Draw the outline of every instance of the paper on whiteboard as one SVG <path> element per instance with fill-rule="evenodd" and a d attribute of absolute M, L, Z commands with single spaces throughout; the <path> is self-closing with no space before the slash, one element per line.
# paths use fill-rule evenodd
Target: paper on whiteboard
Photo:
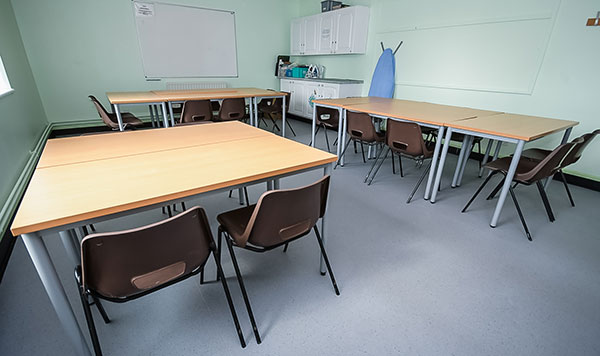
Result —
<path fill-rule="evenodd" d="M 154 16 L 154 4 L 146 3 L 134 2 L 136 16 L 141 17 L 150 17 Z"/>

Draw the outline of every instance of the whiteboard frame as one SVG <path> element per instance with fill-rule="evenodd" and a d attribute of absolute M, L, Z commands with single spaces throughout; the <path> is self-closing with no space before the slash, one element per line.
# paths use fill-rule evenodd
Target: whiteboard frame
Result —
<path fill-rule="evenodd" d="M 173 78 L 177 79 L 178 78 L 239 78 L 239 64 L 238 55 L 237 36 L 236 13 L 235 11 L 209 8 L 197 6 L 186 5 L 174 3 L 168 3 L 156 1 L 131 0 L 131 5 L 134 25 L 136 30 L 138 48 L 140 52 L 140 56 L 142 61 L 142 66 L 144 73 L 145 81 L 155 81 L 163 79 Z M 235 68 L 236 75 L 210 75 L 188 76 L 168 76 L 154 77 L 146 75 L 146 71 L 144 58 L 138 25 L 137 25 L 135 4 L 136 2 L 141 3 L 157 4 L 205 10 L 210 11 L 223 12 L 232 14 L 233 18 L 233 24 L 234 28 L 233 30 L 235 51 L 236 55 Z"/>

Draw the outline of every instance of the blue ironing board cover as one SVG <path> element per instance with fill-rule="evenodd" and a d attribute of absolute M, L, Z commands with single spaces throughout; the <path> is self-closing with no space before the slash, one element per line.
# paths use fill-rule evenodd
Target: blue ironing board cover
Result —
<path fill-rule="evenodd" d="M 373 75 L 368 96 L 372 96 L 388 98 L 393 98 L 395 86 L 395 58 L 392 49 L 388 48 L 384 50 L 379 59 L 375 69 Z"/>

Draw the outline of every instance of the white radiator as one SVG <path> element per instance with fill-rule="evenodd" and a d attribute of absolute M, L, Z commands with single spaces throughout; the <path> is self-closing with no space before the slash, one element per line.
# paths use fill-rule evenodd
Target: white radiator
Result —
<path fill-rule="evenodd" d="M 204 89 L 214 89 L 227 88 L 227 83 L 223 82 L 166 82 L 166 90 L 183 90 Z"/>

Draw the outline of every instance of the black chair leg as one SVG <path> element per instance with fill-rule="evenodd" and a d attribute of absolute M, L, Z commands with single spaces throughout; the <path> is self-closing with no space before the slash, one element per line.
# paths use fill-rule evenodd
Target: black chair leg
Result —
<path fill-rule="evenodd" d="M 542 185 L 541 181 L 537 180 L 539 181 L 535 182 L 541 197 L 550 222 L 554 222 L 555 218 L 552 210 L 547 196 L 545 192 L 544 186 Z"/>
<path fill-rule="evenodd" d="M 167 207 L 167 210 L 169 218 L 172 217 L 172 212 L 171 207 L 169 204 Z"/>
<path fill-rule="evenodd" d="M 95 226 L 93 224 L 89 224 L 89 226 L 92 232 L 96 232 Z M 570 192 L 569 195 L 570 197 Z"/>
<path fill-rule="evenodd" d="M 181 203 L 182 211 L 186 211 L 187 210 L 184 202 L 182 201 Z"/>
<path fill-rule="evenodd" d="M 356 154 L 358 153 L 357 148 L 357 146 L 356 141 L 353 141 L 354 149 L 355 154 Z"/>
<path fill-rule="evenodd" d="M 91 338 L 94 350 L 96 356 L 101 356 L 102 352 L 96 330 L 92 315 L 90 306 L 87 299 L 87 293 L 83 293 L 82 288 L 83 288 L 80 284 L 80 296 L 88 328 L 89 333 Z"/>
<path fill-rule="evenodd" d="M 247 347 L 244 339 L 242 331 L 232 299 L 222 268 L 219 257 L 215 251 L 213 251 L 213 256 L 215 260 L 217 271 L 218 276 L 222 283 L 223 288 L 229 307 L 238 335 L 242 349 L 243 348 Z"/>
<path fill-rule="evenodd" d="M 364 182 L 365 184 L 368 180 L 371 174 L 377 163 L 379 158 L 384 150 L 382 149 L 380 149 L 373 163 L 364 180 Z M 389 152 L 389 147 L 388 150 Z M 387 156 L 387 151 L 386 154 Z"/>
<path fill-rule="evenodd" d="M 565 188 L 566 191 L 572 207 L 575 207 L 575 204 L 573 199 L 569 188 L 567 183 L 566 178 L 562 170 L 559 170 L 560 176 L 561 174 L 561 179 Z"/>
<path fill-rule="evenodd" d="M 246 202 L 246 206 L 249 206 L 250 205 L 249 200 L 247 188 L 248 187 L 244 187 L 243 190 L 244 190 L 244 194 Z"/>
<path fill-rule="evenodd" d="M 297 136 L 292 126 L 289 121 L 289 118 L 286 117 L 286 124 L 290 129 L 292 132 L 292 133 L 294 136 L 295 137 Z"/>
<path fill-rule="evenodd" d="M 232 241 L 228 238 L 226 238 L 226 242 L 228 247 L 237 277 L 246 307 L 254 333 L 256 339 L 258 344 L 262 343 L 252 310 L 250 304 L 249 300 L 243 281 L 235 255 L 233 249 Z"/>
<path fill-rule="evenodd" d="M 221 226 L 218 227 L 217 242 L 217 254 L 220 261 L 221 258 L 222 244 L 223 230 Z M 217 280 L 221 279 L 217 272 L 216 279 Z M 203 272 L 201 275 L 201 278 L 203 278 Z M 203 279 L 201 279 L 201 284 L 203 281 Z"/>
<path fill-rule="evenodd" d="M 366 163 L 366 161 L 364 153 L 364 145 L 362 141 L 360 143 L 361 148 L 361 152 L 363 161 L 363 163 Z"/>
<path fill-rule="evenodd" d="M 401 154 L 398 154 L 399 162 L 400 174 L 402 178 L 403 176 L 403 169 L 401 157 Z"/>
<path fill-rule="evenodd" d="M 313 228 L 319 244 L 321 251 L 324 260 L 333 286 L 336 294 L 337 295 L 339 296 L 340 294 L 335 278 L 330 265 L 321 237 L 317 228 L 316 225 Z"/>
<path fill-rule="evenodd" d="M 166 214 L 166 211 L 164 206 L 160 208 L 162 209 L 161 210 L 162 214 Z"/>
<path fill-rule="evenodd" d="M 316 126 L 315 135 L 315 140 L 316 141 L 317 133 L 318 135 L 319 129 L 322 127 L 319 125 Z M 312 139 L 307 146 L 311 146 L 313 142 L 312 143 Z M 315 143 L 316 146 L 316 142 Z"/>
<path fill-rule="evenodd" d="M 346 151 L 349 146 L 350 142 L 353 139 L 351 138 L 350 138 L 344 148 L 337 161 L 335 166 L 334 167 L 335 170 L 339 164 L 340 166 L 340 163 Z M 353 141 L 355 145 L 356 145 L 356 141 Z"/>
<path fill-rule="evenodd" d="M 98 298 L 92 295 L 92 299 L 102 317 L 105 324 L 107 324 L 111 321 L 106 312 L 103 306 Z"/>
<path fill-rule="evenodd" d="M 484 181 L 480 186 L 475 193 L 470 199 L 461 212 L 463 213 L 466 212 L 466 211 L 470 205 L 475 199 L 485 186 L 490 180 L 498 171 L 493 171 L 492 174 L 488 175 Z"/>
<path fill-rule="evenodd" d="M 395 169 L 395 154 L 392 150 L 392 171 L 394 175 L 396 174 Z"/>
<path fill-rule="evenodd" d="M 419 180 L 415 186 L 413 190 L 409 196 L 406 202 L 408 205 L 421 184 L 425 177 L 429 171 L 431 167 L 432 162 L 430 162 L 430 163 L 424 171 L 421 176 Z"/>
<path fill-rule="evenodd" d="M 326 141 L 328 152 L 331 152 L 331 150 L 329 142 L 327 130 L 326 126 L 323 125 L 324 133 Z"/>
<path fill-rule="evenodd" d="M 368 185 L 371 185 L 374 179 L 380 168 L 381 167 L 390 151 L 390 148 L 388 147 L 385 154 L 371 177 L 368 183 Z"/>
<path fill-rule="evenodd" d="M 504 177 L 493 190 L 488 196 L 486 199 L 486 200 L 490 200 L 494 198 L 496 194 L 500 191 L 503 186 L 505 179 Z M 490 174 L 493 175 L 494 173 Z M 495 171 L 493 172 L 498 172 L 496 171 Z"/>
<path fill-rule="evenodd" d="M 283 252 L 286 253 L 284 252 L 288 252 L 287 251 L 289 244 L 290 243 L 286 243 L 284 246 Z"/>
<path fill-rule="evenodd" d="M 527 237 L 529 241 L 532 241 L 532 237 L 530 233 L 528 228 L 521 210 L 512 187 L 510 187 L 509 190 L 510 193 L 515 206 L 524 229 Z"/>

